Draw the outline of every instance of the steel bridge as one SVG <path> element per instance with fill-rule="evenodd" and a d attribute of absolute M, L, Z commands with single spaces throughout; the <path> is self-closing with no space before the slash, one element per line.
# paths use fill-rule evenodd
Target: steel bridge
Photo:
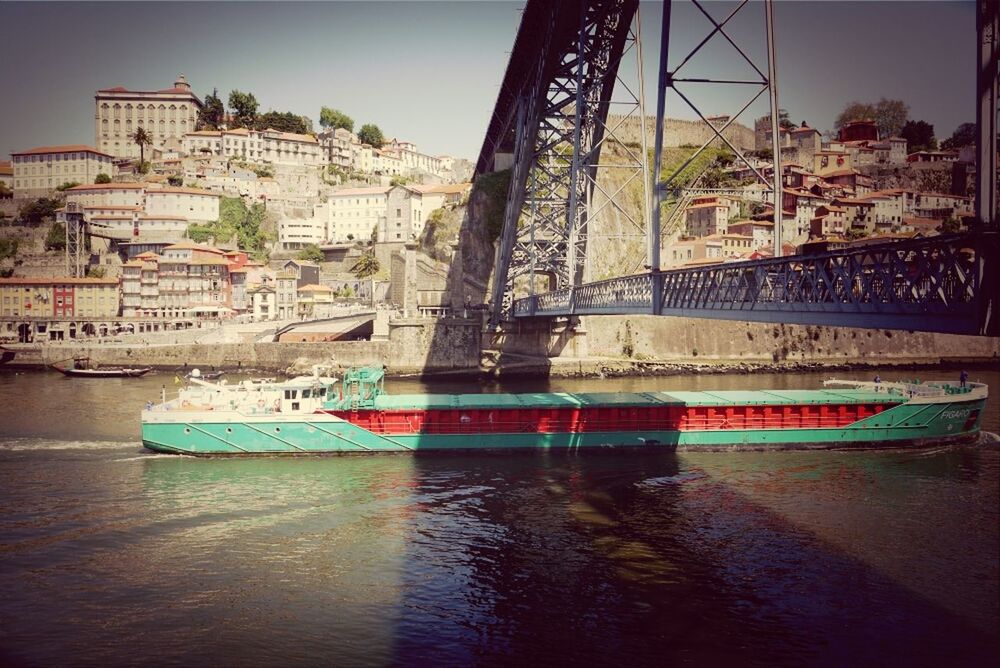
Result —
<path fill-rule="evenodd" d="M 691 2 L 712 22 L 712 30 L 682 62 L 670 69 L 667 59 L 671 27 L 670 0 L 664 6 L 656 111 L 655 181 L 650 185 L 644 141 L 634 169 L 652 191 L 647 224 L 648 272 L 584 284 L 582 268 L 587 258 L 587 224 L 607 203 L 594 196 L 600 189 L 596 176 L 602 146 L 618 129 L 607 124 L 622 58 L 632 50 L 641 55 L 637 0 L 528 0 L 476 169 L 477 175 L 510 166 L 511 178 L 498 248 L 493 289 L 491 325 L 513 318 L 630 314 L 667 315 L 750 321 L 912 330 L 1000 336 L 1000 248 L 997 215 L 997 111 L 1000 2 L 978 0 L 977 143 L 976 225 L 971 233 L 879 244 L 832 252 L 666 270 L 660 266 L 660 204 L 670 196 L 682 202 L 689 196 L 716 191 L 680 188 L 671 177 L 660 182 L 666 90 L 673 90 L 707 123 L 706 118 L 676 84 L 746 84 L 755 94 L 720 129 L 711 125 L 714 140 L 727 144 L 766 187 L 756 198 L 781 203 L 781 172 L 777 139 L 777 81 L 771 0 L 765 0 L 767 55 L 766 74 L 731 37 L 725 26 L 748 2 L 743 0 L 724 20 L 715 19 L 695 0 Z M 775 159 L 770 183 L 725 136 L 722 132 L 764 92 L 769 94 Z M 760 79 L 728 80 L 678 77 L 678 71 L 710 38 L 725 38 L 757 73 Z M 637 93 L 623 86 L 644 119 L 641 63 Z M 547 277 L 556 289 L 543 293 L 535 292 L 537 276 Z M 780 216 L 775 216 L 775 239 L 781 239 Z"/>

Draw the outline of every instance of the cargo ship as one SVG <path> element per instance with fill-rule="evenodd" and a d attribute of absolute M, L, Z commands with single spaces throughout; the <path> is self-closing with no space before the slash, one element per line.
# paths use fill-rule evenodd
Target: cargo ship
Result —
<path fill-rule="evenodd" d="M 977 439 L 988 390 L 986 384 L 906 381 L 900 382 L 829 380 L 817 390 L 691 391 L 620 393 L 503 393 L 391 395 L 385 391 L 383 370 L 375 367 L 347 371 L 342 382 L 319 371 L 292 379 L 210 383 L 197 377 L 172 400 L 148 404 L 142 414 L 143 446 L 159 452 L 206 456 L 238 456 L 545 449 L 570 450 L 621 448 L 698 450 L 889 447 L 916 446 Z"/>

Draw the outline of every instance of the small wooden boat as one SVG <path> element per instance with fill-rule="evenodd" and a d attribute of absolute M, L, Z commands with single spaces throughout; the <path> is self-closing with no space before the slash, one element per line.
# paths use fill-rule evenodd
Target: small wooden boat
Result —
<path fill-rule="evenodd" d="M 66 376 L 71 377 L 96 378 L 133 377 L 143 376 L 153 369 L 151 367 L 139 368 L 88 368 L 77 361 L 72 368 L 64 368 L 54 365 L 49 365 L 54 369 Z"/>

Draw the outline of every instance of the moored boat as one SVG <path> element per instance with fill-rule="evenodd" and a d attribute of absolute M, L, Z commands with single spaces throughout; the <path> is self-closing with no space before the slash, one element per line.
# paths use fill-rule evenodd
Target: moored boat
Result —
<path fill-rule="evenodd" d="M 138 377 L 144 375 L 152 370 L 151 367 L 138 368 L 62 368 L 54 365 L 49 365 L 55 370 L 69 377 L 90 378 Z"/>
<path fill-rule="evenodd" d="M 977 435 L 989 388 L 976 382 L 958 386 L 943 382 L 871 382 L 847 380 L 826 380 L 825 387 L 839 389 L 687 392 L 392 395 L 385 392 L 382 369 L 370 368 L 348 371 L 342 383 L 319 372 L 285 381 L 246 381 L 233 385 L 195 380 L 173 400 L 147 407 L 142 416 L 143 445 L 155 451 L 200 455 L 283 455 L 517 449 L 579 449 L 624 447 L 704 450 L 877 447 L 896 447 L 975 439 Z"/>

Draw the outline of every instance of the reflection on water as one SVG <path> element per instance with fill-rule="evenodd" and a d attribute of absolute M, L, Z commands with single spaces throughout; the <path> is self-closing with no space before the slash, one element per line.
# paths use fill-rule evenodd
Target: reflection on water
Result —
<path fill-rule="evenodd" d="M 918 451 L 343 457 L 300 459 L 205 460 L 149 454 L 138 447 L 136 414 L 164 378 L 89 384 L 32 374 L 0 379 L 0 664 L 363 665 L 496 665 L 558 663 L 864 664 L 977 665 L 1000 652 L 998 586 L 1000 451 L 961 447 Z M 761 386 L 761 377 L 612 381 L 619 389 Z M 819 376 L 787 376 L 785 387 L 814 386 Z M 585 389 L 583 381 L 564 381 L 558 389 Z M 421 391 L 416 383 L 396 383 L 403 391 Z M 37 407 L 60 405 L 43 417 Z"/>

